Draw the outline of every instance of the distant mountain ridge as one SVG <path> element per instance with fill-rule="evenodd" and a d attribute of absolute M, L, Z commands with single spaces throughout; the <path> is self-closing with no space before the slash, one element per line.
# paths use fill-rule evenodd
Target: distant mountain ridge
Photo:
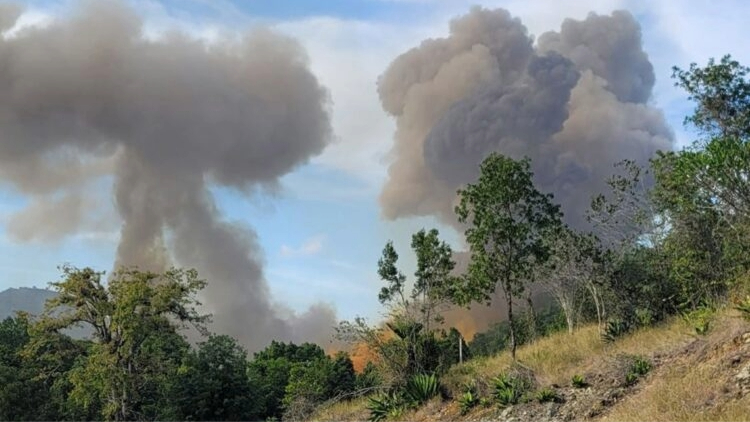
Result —
<path fill-rule="evenodd" d="M 48 299 L 55 298 L 56 294 L 53 290 L 25 287 L 19 288 L 10 288 L 0 292 L 0 319 L 15 316 L 17 311 L 23 311 L 37 316 L 43 312 L 45 303 Z"/>
<path fill-rule="evenodd" d="M 18 288 L 10 288 L 0 292 L 0 320 L 15 316 L 17 311 L 23 311 L 33 315 L 39 315 L 43 312 L 46 301 L 56 296 L 56 292 L 46 289 L 23 287 Z M 85 338 L 89 337 L 91 330 L 87 327 L 77 327 L 72 329 L 62 331 L 74 338 Z"/>

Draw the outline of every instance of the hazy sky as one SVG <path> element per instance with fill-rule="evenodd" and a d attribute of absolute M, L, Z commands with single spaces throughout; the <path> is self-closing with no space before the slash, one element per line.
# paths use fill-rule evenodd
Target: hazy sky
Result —
<path fill-rule="evenodd" d="M 381 220 L 378 196 L 386 174 L 395 123 L 382 110 L 376 91 L 376 79 L 394 58 L 427 38 L 446 36 L 450 18 L 467 12 L 470 6 L 503 7 L 522 20 L 532 35 L 559 28 L 564 17 L 583 19 L 590 11 L 605 14 L 617 9 L 628 9 L 642 25 L 644 48 L 654 66 L 656 82 L 652 104 L 663 110 L 679 144 L 690 142 L 690 136 L 682 127 L 682 118 L 691 110 L 683 93 L 675 89 L 670 78 L 672 65 L 686 67 L 692 60 L 705 65 L 707 58 L 731 54 L 742 63 L 750 64 L 750 49 L 747 45 L 745 28 L 750 4 L 743 1 L 655 1 L 577 0 L 573 1 L 353 0 L 132 0 L 128 2 L 144 18 L 148 35 L 155 36 L 175 27 L 207 40 L 263 24 L 295 38 L 306 48 L 312 71 L 330 92 L 335 140 L 324 152 L 282 179 L 282 190 L 245 196 L 227 188 L 213 188 L 220 210 L 228 220 L 244 222 L 256 229 L 265 260 L 265 275 L 275 300 L 299 312 L 320 300 L 334 305 L 340 318 L 378 314 L 377 294 L 380 284 L 376 274 L 376 264 L 385 241 L 392 238 L 405 261 L 410 259 L 408 245 L 411 233 L 419 229 L 438 225 L 433 218 L 408 219 L 395 222 Z M 120 226 L 111 195 L 111 179 L 103 178 L 91 188 L 101 189 L 103 201 L 88 205 L 100 208 L 99 219 L 80 232 L 54 241 L 34 239 L 21 241 L 8 235 L 7 222 L 30 201 L 8 185 L 0 185 L 0 217 L 4 223 L 0 236 L 0 288 L 43 285 L 58 278 L 57 266 L 66 263 L 109 270 L 114 260 Z M 27 7 L 17 26 L 41 25 L 69 13 L 75 1 L 17 1 Z M 455 246 L 460 246 L 459 235 L 442 226 L 443 235 Z"/>

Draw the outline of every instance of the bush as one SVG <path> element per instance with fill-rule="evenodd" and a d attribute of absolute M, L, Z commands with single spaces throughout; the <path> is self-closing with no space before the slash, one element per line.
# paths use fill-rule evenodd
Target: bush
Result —
<path fill-rule="evenodd" d="M 419 405 L 436 396 L 438 392 L 438 381 L 435 375 L 418 374 L 412 377 L 408 382 L 405 388 L 405 398 L 412 403 L 416 405 Z"/>
<path fill-rule="evenodd" d="M 650 361 L 643 357 L 639 356 L 635 358 L 635 359 L 631 367 L 631 372 L 632 372 L 640 376 L 646 375 L 652 368 L 652 365 Z"/>
<path fill-rule="evenodd" d="M 738 311 L 740 311 L 742 315 L 745 319 L 750 320 L 750 296 L 746 296 L 745 298 L 739 301 L 735 307 Z"/>
<path fill-rule="evenodd" d="M 370 411 L 370 415 L 368 419 L 371 422 L 377 422 L 382 421 L 390 417 L 392 418 L 400 416 L 403 413 L 405 406 L 403 399 L 395 392 L 389 392 L 389 393 L 370 398 L 366 407 Z"/>
<path fill-rule="evenodd" d="M 583 376 L 578 374 L 574 374 L 571 380 L 571 382 L 572 386 L 576 388 L 584 388 L 588 386 L 588 384 Z"/>
<path fill-rule="evenodd" d="M 631 385 L 635 383 L 639 378 L 647 374 L 652 368 L 652 363 L 647 359 L 641 356 L 636 356 L 633 360 L 626 375 L 625 379 L 626 385 Z"/>
<path fill-rule="evenodd" d="M 531 382 L 528 380 L 521 376 L 504 373 L 492 380 L 495 390 L 495 397 L 498 403 L 502 407 L 504 407 L 516 404 L 522 401 L 526 392 L 531 389 Z"/>
<path fill-rule="evenodd" d="M 552 402 L 556 402 L 560 401 L 560 396 L 553 389 L 549 387 L 545 387 L 536 393 L 536 399 L 541 403 Z"/>
<path fill-rule="evenodd" d="M 614 342 L 617 338 L 622 336 L 626 334 L 630 331 L 630 325 L 625 320 L 619 319 L 613 319 L 608 321 L 603 334 L 602 335 L 602 339 L 607 343 Z"/>
<path fill-rule="evenodd" d="M 477 393 L 475 389 L 469 386 L 466 391 L 460 396 L 458 400 L 460 409 L 462 415 L 465 415 L 469 410 L 477 405 L 480 401 Z"/>
<path fill-rule="evenodd" d="M 703 306 L 691 311 L 683 314 L 683 319 L 695 330 L 696 334 L 703 335 L 707 334 L 714 312 L 710 307 Z"/>

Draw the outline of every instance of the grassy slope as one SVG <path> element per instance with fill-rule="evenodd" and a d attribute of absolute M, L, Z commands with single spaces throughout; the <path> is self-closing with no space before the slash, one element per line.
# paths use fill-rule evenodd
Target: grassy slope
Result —
<path fill-rule="evenodd" d="M 435 400 L 420 409 L 403 415 L 402 420 L 465 420 L 518 418 L 577 419 L 614 421 L 623 420 L 747 420 L 750 416 L 750 393 L 738 385 L 734 377 L 744 367 L 750 365 L 750 341 L 746 342 L 741 336 L 750 331 L 750 324 L 743 320 L 734 311 L 726 310 L 717 313 L 708 336 L 696 336 L 687 324 L 677 318 L 657 326 L 632 333 L 611 344 L 602 343 L 595 326 L 586 326 L 571 334 L 561 332 L 518 349 L 520 363 L 533 370 L 539 387 L 553 386 L 566 400 L 560 405 L 531 403 L 514 406 L 511 414 L 495 405 L 479 406 L 466 415 L 461 415 L 456 400 Z M 491 380 L 510 366 L 510 356 L 504 353 L 495 357 L 476 359 L 452 368 L 441 381 L 452 397 L 458 397 L 464 390 L 465 383 L 474 382 L 484 397 L 491 397 Z M 359 400 L 327 406 L 312 417 L 316 420 L 362 420 L 367 418 L 366 400 Z M 623 381 L 626 371 L 626 355 L 642 355 L 648 357 L 655 365 L 651 373 L 634 385 L 626 386 Z M 570 379 L 575 374 L 584 375 L 592 385 L 587 389 L 575 389 L 570 386 Z"/>

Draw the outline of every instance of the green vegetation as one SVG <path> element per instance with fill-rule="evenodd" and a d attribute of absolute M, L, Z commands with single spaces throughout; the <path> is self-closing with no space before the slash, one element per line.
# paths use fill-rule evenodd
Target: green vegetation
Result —
<path fill-rule="evenodd" d="M 512 302 L 521 295 L 530 282 L 533 266 L 547 259 L 548 249 L 543 240 L 544 233 L 560 225 L 561 214 L 558 206 L 553 204 L 551 196 L 542 194 L 534 187 L 529 159 L 517 161 L 493 152 L 481 163 L 479 180 L 458 191 L 460 203 L 456 208 L 459 223 L 467 223 L 466 240 L 471 250 L 471 259 L 461 292 L 456 298 L 459 303 L 467 304 L 476 301 L 489 302 L 498 285 L 504 295 L 509 325 L 509 349 L 514 359 L 517 346 Z"/>
<path fill-rule="evenodd" d="M 579 374 L 576 374 L 572 376 L 571 381 L 572 386 L 576 388 L 585 388 L 589 385 L 588 384 L 583 376 Z"/>
<path fill-rule="evenodd" d="M 520 374 L 512 372 L 504 372 L 492 380 L 494 391 L 494 396 L 498 404 L 502 407 L 513 405 L 518 403 L 526 398 L 526 393 L 530 391 L 533 387 L 532 382 L 526 377 Z"/>
<path fill-rule="evenodd" d="M 546 387 L 536 392 L 535 396 L 536 400 L 541 403 L 552 402 L 557 402 L 561 400 L 560 397 L 556 391 L 550 387 Z"/>
<path fill-rule="evenodd" d="M 469 383 L 465 386 L 465 390 L 458 398 L 461 414 L 465 414 L 469 412 L 473 407 L 477 406 L 480 402 L 480 398 L 476 388 L 476 384 L 473 382 Z"/>
<path fill-rule="evenodd" d="M 630 385 L 636 382 L 640 378 L 646 375 L 652 369 L 652 365 L 650 361 L 642 356 L 634 357 L 626 374 L 625 379 L 626 384 Z"/>

